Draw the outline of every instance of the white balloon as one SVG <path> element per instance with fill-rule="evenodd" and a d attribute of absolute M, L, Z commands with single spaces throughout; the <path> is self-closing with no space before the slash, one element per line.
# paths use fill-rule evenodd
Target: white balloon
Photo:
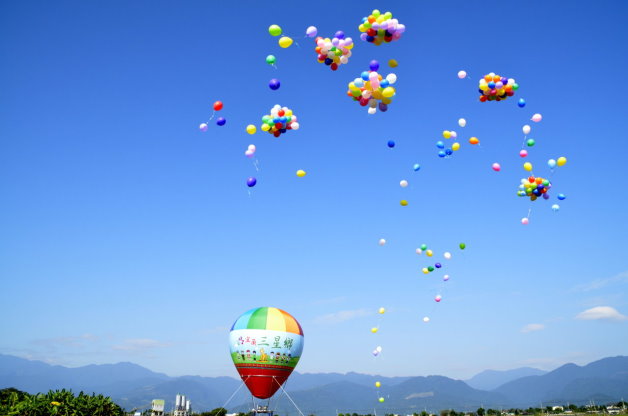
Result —
<path fill-rule="evenodd" d="M 293 131 L 294 130 L 298 130 L 300 126 L 299 127 L 299 123 L 295 122 L 292 122 L 290 125 Z"/>
<path fill-rule="evenodd" d="M 383 239 L 380 239 L 378 244 L 381 246 L 384 246 L 386 244 L 386 240 L 382 238 Z"/>
<path fill-rule="evenodd" d="M 401 180 L 400 182 L 400 186 L 403 188 L 407 187 L 408 185 L 408 181 L 406 180 Z"/>
<path fill-rule="evenodd" d="M 248 151 L 249 150 L 253 152 L 257 151 L 256 150 L 256 146 L 254 144 L 250 144 L 248 147 Z"/>
<path fill-rule="evenodd" d="M 369 107 L 367 111 L 369 115 L 375 114 L 377 110 L 373 107 Z"/>
<path fill-rule="evenodd" d="M 459 126 L 461 127 L 465 127 L 466 125 L 466 120 L 464 118 L 460 118 L 458 121 Z"/>
<path fill-rule="evenodd" d="M 380 346 L 379 346 L 375 349 L 377 350 L 375 351 L 382 352 L 382 347 Z"/>
<path fill-rule="evenodd" d="M 445 252 L 444 255 L 445 259 L 451 259 L 452 256 L 450 252 Z"/>
<path fill-rule="evenodd" d="M 458 72 L 458 77 L 459 79 L 463 79 L 466 78 L 467 74 L 466 71 L 462 70 Z"/>
<path fill-rule="evenodd" d="M 423 322 L 426 323 L 428 323 L 430 320 L 430 318 L 426 316 L 426 317 L 423 318 Z"/>
<path fill-rule="evenodd" d="M 391 85 L 395 83 L 397 79 L 397 76 L 393 73 L 386 75 L 386 79 Z"/>
<path fill-rule="evenodd" d="M 422 253 L 422 249 L 418 248 L 415 250 L 416 254 L 421 255 Z"/>
<path fill-rule="evenodd" d="M 524 125 L 522 129 L 523 133 L 526 135 L 530 133 L 531 129 L 532 128 L 528 125 Z"/>

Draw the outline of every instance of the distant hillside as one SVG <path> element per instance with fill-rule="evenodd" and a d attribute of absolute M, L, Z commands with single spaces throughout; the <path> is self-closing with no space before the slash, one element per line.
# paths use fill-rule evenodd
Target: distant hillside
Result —
<path fill-rule="evenodd" d="M 517 406 L 524 406 L 531 403 L 535 404 L 544 403 L 550 404 L 568 402 L 581 405 L 592 399 L 599 401 L 615 401 L 628 396 L 628 357 L 619 356 L 599 360 L 581 367 L 574 364 L 566 364 L 544 375 L 524 377 L 502 385 L 494 391 L 505 396 L 509 402 Z"/>
<path fill-rule="evenodd" d="M 533 406 L 570 403 L 583 404 L 592 399 L 599 403 L 618 401 L 623 397 L 628 397 L 628 357 L 615 357 L 601 360 L 582 367 L 570 363 L 546 374 L 523 377 L 509 382 L 492 391 L 476 389 L 462 381 L 440 376 L 418 377 L 384 377 L 353 373 L 293 374 L 284 388 L 305 414 L 334 415 L 338 412 L 372 413 L 376 409 L 377 413 L 391 413 L 406 414 L 426 410 L 437 413 L 441 409 L 475 410 L 479 407 L 492 408 L 528 407 Z M 232 411 L 247 411 L 250 406 L 250 395 L 240 380 L 229 377 L 204 377 L 194 376 L 172 377 L 129 363 L 123 363 L 69 368 L 0 354 L 0 387 L 14 387 L 29 393 L 45 392 L 51 389 L 69 388 L 76 392 L 81 391 L 109 396 L 117 403 L 127 409 L 149 406 L 151 400 L 157 398 L 166 400 L 166 409 L 171 410 L 176 393 L 182 393 L 191 399 L 194 410 L 201 411 L 223 406 L 231 396 L 227 408 Z M 271 402 L 281 416 L 295 415 L 297 411 L 280 389 Z M 382 383 L 381 389 L 374 386 L 375 380 Z M 509 376 L 524 368 L 505 373 Z M 380 396 L 385 398 L 384 404 L 377 401 Z"/>
<path fill-rule="evenodd" d="M 464 380 L 468 385 L 476 389 L 485 390 L 493 390 L 506 383 L 523 377 L 537 375 L 542 375 L 548 372 L 539 369 L 528 367 L 524 367 L 516 369 L 502 371 L 492 370 L 486 370 L 478 374 L 467 380 Z"/>

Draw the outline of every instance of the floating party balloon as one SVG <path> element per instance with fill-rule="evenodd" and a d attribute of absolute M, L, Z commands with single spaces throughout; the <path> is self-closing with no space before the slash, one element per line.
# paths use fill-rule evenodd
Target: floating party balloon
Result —
<path fill-rule="evenodd" d="M 441 268 L 442 267 L 441 263 L 435 263 L 434 267 L 435 266 L 437 268 Z"/>
<path fill-rule="evenodd" d="M 523 166 L 526 171 L 532 171 L 532 167 L 533 168 L 531 163 L 529 162 L 525 162 Z"/>
<path fill-rule="evenodd" d="M 531 147 L 535 145 L 535 140 L 533 139 L 529 139 L 526 141 L 526 145 L 529 147 Z"/>
<path fill-rule="evenodd" d="M 306 176 L 306 172 L 303 170 L 297 170 L 296 174 L 297 176 L 297 177 L 301 178 L 305 176 Z"/>
<path fill-rule="evenodd" d="M 459 150 L 460 146 L 460 143 L 456 142 L 455 141 L 452 145 L 452 150 L 455 151 Z"/>
<path fill-rule="evenodd" d="M 413 170 L 416 171 L 420 170 L 420 165 L 418 164 L 414 164 L 413 166 Z"/>
<path fill-rule="evenodd" d="M 385 78 L 380 74 L 375 71 L 371 70 L 362 72 L 361 76 L 348 84 L 349 89 L 346 94 L 355 101 L 359 102 L 361 106 L 367 106 L 371 109 L 376 109 L 368 112 L 373 114 L 378 107 L 382 112 L 387 111 L 388 105 L 392 102 L 392 98 L 396 94 L 396 90 L 392 85 L 396 83 L 397 78 L 395 74 L 388 74 Z"/>
<path fill-rule="evenodd" d="M 371 330 L 372 333 L 376 333 L 378 332 L 378 328 L 376 327 L 372 327 Z"/>
<path fill-rule="evenodd" d="M 220 126 L 224 126 L 226 123 L 226 119 L 222 117 L 219 117 L 216 122 L 217 125 Z"/>
<path fill-rule="evenodd" d="M 531 119 L 534 122 L 540 122 L 542 119 L 542 115 L 538 113 L 537 113 L 533 115 Z"/>
<path fill-rule="evenodd" d="M 250 150 L 246 150 L 245 153 L 245 154 L 248 158 L 252 158 L 254 156 L 254 152 Z"/>
<path fill-rule="evenodd" d="M 442 134 L 445 139 L 447 139 L 451 138 L 451 132 L 446 130 L 442 132 Z"/>
<path fill-rule="evenodd" d="M 450 258 L 451 260 L 452 254 L 449 252 L 445 252 L 444 254 L 444 258 L 449 260 Z"/>
<path fill-rule="evenodd" d="M 289 107 L 281 107 L 278 103 L 270 110 L 270 114 L 266 115 L 262 117 L 262 130 L 274 135 L 276 137 L 278 137 L 289 130 L 296 130 L 300 127 L 297 121 L 297 117 Z"/>
<path fill-rule="evenodd" d="M 201 123 L 199 126 L 199 130 L 202 132 L 206 132 L 208 129 L 208 125 L 205 123 Z"/>
<path fill-rule="evenodd" d="M 415 251 L 417 255 L 418 253 L 418 255 L 422 254 L 423 250 L 421 248 L 417 248 Z"/>
<path fill-rule="evenodd" d="M 567 197 L 563 194 L 561 193 L 557 195 L 557 198 L 560 200 L 565 200 L 566 198 Z"/>
<path fill-rule="evenodd" d="M 556 160 L 553 159 L 549 159 L 547 163 L 549 168 L 551 169 L 555 168 L 557 164 Z"/>
<path fill-rule="evenodd" d="M 464 118 L 460 118 L 458 121 L 459 126 L 461 127 L 465 127 L 467 122 L 466 121 Z"/>
<path fill-rule="evenodd" d="M 254 144 L 250 144 L 248 147 L 248 150 L 250 150 L 254 152 L 256 151 L 256 146 Z"/>
<path fill-rule="evenodd" d="M 342 64 L 347 64 L 352 54 L 351 50 L 354 45 L 353 40 L 349 37 L 345 37 L 344 32 L 338 31 L 332 39 L 328 38 L 317 37 L 315 40 L 316 45 L 315 50 L 317 57 L 319 63 L 323 63 L 335 71 Z"/>
<path fill-rule="evenodd" d="M 394 140 L 390 140 L 387 142 L 387 146 L 390 148 L 394 148 L 395 146 L 395 142 Z"/>
<path fill-rule="evenodd" d="M 551 209 L 555 212 L 559 211 L 560 207 L 558 204 L 553 204 L 551 208 Z"/>
<path fill-rule="evenodd" d="M 256 133 L 257 129 L 255 125 L 249 124 L 248 126 L 247 124 L 246 131 L 247 133 L 252 135 Z"/>
<path fill-rule="evenodd" d="M 521 197 L 529 197 L 531 201 L 535 201 L 538 197 L 546 195 L 551 186 L 551 182 L 547 179 L 540 177 L 531 176 L 528 178 L 522 178 L 517 195 Z"/>
<path fill-rule="evenodd" d="M 255 177 L 249 177 L 246 182 L 247 186 L 250 187 L 254 187 L 256 185 L 257 181 Z"/>
<path fill-rule="evenodd" d="M 276 62 L 276 57 L 273 55 L 268 55 L 266 58 L 266 63 L 270 65 L 274 65 Z"/>
<path fill-rule="evenodd" d="M 444 275 L 443 277 L 443 281 L 448 281 L 450 277 L 449 275 Z"/>
<path fill-rule="evenodd" d="M 279 80 L 274 78 L 270 80 L 268 85 L 271 90 L 276 90 L 280 88 L 281 84 Z"/>
<path fill-rule="evenodd" d="M 428 266 L 428 272 L 433 272 L 435 269 L 433 266 Z"/>
<path fill-rule="evenodd" d="M 220 101 L 216 101 L 213 105 L 214 112 L 215 111 L 220 111 L 223 107 L 223 103 Z"/>
<path fill-rule="evenodd" d="M 528 154 L 527 150 L 522 149 L 519 153 L 520 157 L 526 157 Z"/>
<path fill-rule="evenodd" d="M 378 311 L 379 314 L 384 314 L 386 310 L 385 309 L 384 307 L 380 307 Z"/>
<path fill-rule="evenodd" d="M 375 387 L 379 388 L 380 386 L 381 388 L 381 382 L 377 381 L 375 383 Z"/>
<path fill-rule="evenodd" d="M 281 35 L 282 31 L 281 27 L 275 24 L 274 24 L 270 26 L 268 30 L 270 35 L 274 36 L 278 36 Z"/>
<path fill-rule="evenodd" d="M 479 82 L 480 102 L 493 101 L 498 101 L 505 100 L 508 96 L 513 96 L 518 87 L 518 85 L 513 78 L 502 77 L 494 73 L 490 73 L 481 78 Z M 523 101 L 523 105 L 525 105 L 525 101 Z"/>
<path fill-rule="evenodd" d="M 398 66 L 398 62 L 394 59 L 390 59 L 388 62 L 389 67 L 394 68 Z"/>
<path fill-rule="evenodd" d="M 440 149 L 444 149 L 445 145 L 442 141 L 439 141 L 436 143 L 436 147 Z"/>
<path fill-rule="evenodd" d="M 559 157 L 557 161 L 557 165 L 560 166 L 564 166 L 567 162 L 567 158 L 563 157 Z"/>
<path fill-rule="evenodd" d="M 440 295 L 436 295 L 434 299 L 436 302 L 440 302 L 442 300 L 442 296 Z"/>
<path fill-rule="evenodd" d="M 467 75 L 466 71 L 462 70 L 460 70 L 457 75 L 459 79 L 463 79 L 467 77 Z"/>
<path fill-rule="evenodd" d="M 499 163 L 493 163 L 492 168 L 495 171 L 500 171 L 501 169 L 501 167 Z"/>
<path fill-rule="evenodd" d="M 376 350 L 378 349 L 374 349 L 372 352 L 373 356 L 377 357 L 378 356 L 380 352 L 378 351 Z"/>
<path fill-rule="evenodd" d="M 464 243 L 460 243 L 459 246 L 460 249 L 464 250 L 466 248 L 466 244 Z"/>
<path fill-rule="evenodd" d="M 386 400 L 385 399 L 384 397 L 379 397 L 379 399 L 378 399 L 380 403 L 382 403 Z"/>
<path fill-rule="evenodd" d="M 407 187 L 408 185 L 408 181 L 406 180 L 401 180 L 400 182 L 400 186 L 403 188 Z"/>
<path fill-rule="evenodd" d="M 284 36 L 278 40 L 278 42 L 279 46 L 283 48 L 287 48 L 292 45 L 293 41 L 290 37 Z"/>
<path fill-rule="evenodd" d="M 529 218 L 525 217 L 521 219 L 521 224 L 524 225 L 528 225 L 529 223 Z"/>
<path fill-rule="evenodd" d="M 532 128 L 528 125 L 524 125 L 522 129 L 523 133 L 526 135 L 530 133 L 531 129 Z"/>
<path fill-rule="evenodd" d="M 314 26 L 309 26 L 306 30 L 306 36 L 312 38 L 316 36 L 317 34 L 317 28 Z"/>
<path fill-rule="evenodd" d="M 426 249 L 426 254 L 428 257 L 432 257 L 433 255 L 433 251 L 429 249 L 427 251 Z"/>
<path fill-rule="evenodd" d="M 422 268 L 422 272 L 425 274 L 428 274 L 429 272 L 428 268 Z"/>
<path fill-rule="evenodd" d="M 406 200 L 401 200 L 400 203 L 401 206 L 406 206 L 408 205 L 408 201 Z"/>
<path fill-rule="evenodd" d="M 518 106 L 521 108 L 525 107 L 526 103 L 526 102 L 522 97 L 518 102 Z"/>
<path fill-rule="evenodd" d="M 392 13 L 388 12 L 383 14 L 378 10 L 373 10 L 372 14 L 363 18 L 359 28 L 361 33 L 360 38 L 364 41 L 378 45 L 398 40 L 405 30 L 405 26 L 399 23 L 397 19 L 392 19 Z"/>
<path fill-rule="evenodd" d="M 469 143 L 473 145 L 479 144 L 479 139 L 476 137 L 472 137 L 469 139 Z"/>
<path fill-rule="evenodd" d="M 386 240 L 382 238 L 383 239 L 380 239 L 378 243 L 380 246 L 384 246 L 386 244 Z"/>
<path fill-rule="evenodd" d="M 430 318 L 426 316 L 426 317 L 423 318 L 423 322 L 426 323 L 428 323 L 430 320 Z"/>

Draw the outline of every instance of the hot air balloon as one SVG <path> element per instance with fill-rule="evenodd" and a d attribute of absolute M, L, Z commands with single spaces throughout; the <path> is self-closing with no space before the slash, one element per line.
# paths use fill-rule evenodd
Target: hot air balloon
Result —
<path fill-rule="evenodd" d="M 302 352 L 304 339 L 302 328 L 295 318 L 283 310 L 272 307 L 259 307 L 250 310 L 239 317 L 232 326 L 229 337 L 231 356 L 241 378 L 253 396 L 260 399 L 269 399 L 283 385 L 299 361 Z"/>

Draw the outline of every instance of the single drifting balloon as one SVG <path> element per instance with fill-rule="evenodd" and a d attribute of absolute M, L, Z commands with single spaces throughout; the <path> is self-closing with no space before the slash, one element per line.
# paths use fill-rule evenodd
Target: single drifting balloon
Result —
<path fill-rule="evenodd" d="M 373 327 L 372 329 L 371 327 L 371 331 L 372 333 L 376 333 L 378 332 L 378 328 L 377 327 Z"/>
<path fill-rule="evenodd" d="M 444 256 L 444 258 L 449 260 L 450 258 L 451 260 L 452 254 L 449 252 L 445 252 L 443 256 Z"/>
<path fill-rule="evenodd" d="M 317 34 L 317 28 L 314 26 L 309 26 L 306 30 L 306 36 L 312 38 L 316 36 Z"/>
<path fill-rule="evenodd" d="M 531 163 L 529 162 L 525 162 L 523 166 L 526 171 L 532 171 L 532 167 L 533 168 Z"/>
<path fill-rule="evenodd" d="M 381 397 L 378 399 L 380 403 L 383 403 L 385 401 L 384 397 Z"/>
<path fill-rule="evenodd" d="M 428 323 L 430 320 L 430 318 L 426 316 L 426 317 L 423 318 L 423 322 L 426 323 Z"/>
<path fill-rule="evenodd" d="M 390 148 L 394 148 L 395 146 L 395 142 L 394 140 L 390 140 L 387 142 L 387 146 Z"/>
<path fill-rule="evenodd" d="M 208 129 L 208 125 L 205 123 L 201 123 L 199 126 L 199 130 L 202 132 L 206 132 Z"/>
<path fill-rule="evenodd" d="M 501 167 L 499 163 L 493 163 L 492 165 L 492 169 L 495 171 L 499 172 L 501 169 Z"/>
<path fill-rule="evenodd" d="M 540 177 L 531 176 L 528 178 L 522 178 L 517 195 L 521 197 L 529 197 L 531 201 L 535 201 L 538 197 L 542 197 L 546 199 L 550 196 L 547 193 L 551 187 L 551 182 L 547 179 Z"/>
<path fill-rule="evenodd" d="M 528 125 L 524 125 L 522 129 L 523 133 L 526 135 L 530 133 L 531 129 L 532 128 Z"/>
<path fill-rule="evenodd" d="M 551 209 L 555 212 L 559 211 L 560 207 L 558 204 L 553 204 L 551 207 Z"/>
<path fill-rule="evenodd" d="M 533 115 L 531 119 L 534 122 L 540 122 L 542 119 L 542 115 L 538 113 L 537 113 Z"/>
<path fill-rule="evenodd" d="M 281 48 L 287 48 L 292 45 L 293 41 L 290 37 L 284 36 L 278 40 L 278 43 Z"/>
<path fill-rule="evenodd" d="M 378 310 L 379 315 L 380 314 L 384 314 L 386 310 L 385 309 L 384 307 L 380 307 Z"/>
<path fill-rule="evenodd" d="M 331 70 L 336 71 L 341 64 L 347 64 L 352 54 L 351 50 L 354 46 L 353 40 L 349 37 L 345 37 L 344 32 L 338 31 L 333 38 L 327 38 L 317 37 L 315 40 L 316 45 L 315 50 L 318 62 L 329 66 Z"/>
<path fill-rule="evenodd" d="M 303 330 L 295 318 L 283 310 L 271 307 L 259 307 L 248 311 L 238 318 L 231 328 L 229 338 L 231 357 L 241 378 L 253 396 L 262 399 L 270 398 L 285 382 L 297 364 L 301 356 L 304 342 Z"/>
<path fill-rule="evenodd" d="M 277 137 L 285 133 L 289 130 L 296 130 L 300 127 L 297 121 L 297 117 L 289 107 L 282 107 L 277 103 L 271 110 L 269 114 L 262 117 L 262 123 L 261 129 Z"/>
<path fill-rule="evenodd" d="M 557 161 L 557 165 L 560 167 L 560 166 L 564 166 L 567 162 L 567 158 L 565 157 L 559 157 Z"/>
<path fill-rule="evenodd" d="M 519 154 L 522 158 L 527 156 L 528 155 L 528 151 L 524 149 L 520 150 Z"/>
<path fill-rule="evenodd" d="M 421 255 L 423 251 L 421 248 L 417 248 L 415 251 L 415 252 L 417 255 Z"/>
<path fill-rule="evenodd" d="M 297 177 L 301 178 L 306 176 L 306 172 L 303 170 L 297 170 L 296 175 Z"/>
<path fill-rule="evenodd" d="M 375 383 L 375 387 L 379 388 L 380 386 L 381 388 L 381 383 L 380 381 L 376 381 Z"/>
<path fill-rule="evenodd" d="M 404 25 L 399 23 L 397 19 L 393 19 L 391 11 L 383 14 L 378 10 L 373 10 L 369 16 L 362 18 L 362 21 L 358 28 L 361 33 L 360 38 L 364 41 L 378 45 L 399 40 L 406 29 Z"/>
<path fill-rule="evenodd" d="M 534 146 L 536 142 L 535 141 L 534 139 L 529 139 L 526 141 L 526 145 L 529 147 L 530 147 Z"/>
<path fill-rule="evenodd" d="M 418 164 L 414 164 L 413 167 L 413 169 L 415 172 L 420 170 L 420 165 Z"/>
<path fill-rule="evenodd" d="M 268 30 L 270 35 L 274 36 L 278 36 L 281 35 L 282 31 L 281 27 L 275 24 L 272 25 L 268 27 L 270 28 Z"/>
<path fill-rule="evenodd" d="M 521 224 L 524 225 L 528 225 L 529 223 L 529 218 L 525 217 L 521 219 Z"/>
<path fill-rule="evenodd" d="M 255 125 L 249 124 L 248 126 L 247 124 L 246 131 L 247 133 L 252 135 L 256 133 L 257 129 Z"/>
<path fill-rule="evenodd" d="M 525 107 L 526 103 L 526 101 L 522 98 L 520 98 L 518 102 L 518 106 L 521 108 Z"/>
<path fill-rule="evenodd" d="M 444 275 L 443 277 L 443 281 L 448 281 L 450 277 L 449 275 Z"/>
<path fill-rule="evenodd" d="M 223 103 L 220 101 L 216 101 L 213 105 L 214 112 L 215 111 L 220 111 L 223 107 Z"/>
<path fill-rule="evenodd" d="M 502 77 L 493 73 L 489 73 L 479 80 L 479 89 L 480 95 L 479 99 L 481 102 L 492 101 L 501 101 L 507 99 L 507 97 L 513 96 L 515 92 L 519 87 L 513 78 Z M 525 105 L 525 101 L 523 101 L 523 105 Z"/>
<path fill-rule="evenodd" d="M 275 78 L 274 78 L 269 81 L 269 88 L 272 90 L 277 90 L 280 88 L 281 84 L 279 80 Z"/>
<path fill-rule="evenodd" d="M 560 200 L 565 200 L 566 198 L 567 197 L 563 194 L 561 193 L 557 195 L 557 198 Z"/>
<path fill-rule="evenodd" d="M 461 127 L 465 127 L 467 122 L 466 121 L 464 118 L 460 118 L 458 121 L 459 126 Z"/>
<path fill-rule="evenodd" d="M 458 75 L 459 80 L 460 79 L 464 79 L 468 76 L 467 75 L 466 71 L 462 70 L 460 70 L 457 75 Z"/>
<path fill-rule="evenodd" d="M 440 295 L 436 295 L 434 299 L 436 302 L 440 302 L 442 300 L 442 296 Z"/>
<path fill-rule="evenodd" d="M 389 67 L 394 68 L 398 66 L 398 62 L 394 59 L 390 59 L 388 62 Z"/>
<path fill-rule="evenodd" d="M 427 249 L 425 252 L 428 257 L 432 257 L 433 255 L 433 251 L 431 249 Z"/>
<path fill-rule="evenodd" d="M 386 240 L 382 238 L 383 239 L 380 239 L 378 243 L 380 246 L 384 246 L 386 244 Z"/>
<path fill-rule="evenodd" d="M 479 140 L 477 137 L 472 137 L 469 139 L 469 143 L 473 145 L 475 145 L 479 144 L 480 141 Z"/>
<path fill-rule="evenodd" d="M 552 159 L 549 159 L 547 163 L 549 168 L 552 169 L 554 169 L 557 165 L 557 164 L 556 160 Z"/>
<path fill-rule="evenodd" d="M 216 122 L 217 125 L 220 126 L 224 126 L 226 123 L 226 119 L 222 117 L 219 117 Z"/>
<path fill-rule="evenodd" d="M 403 188 L 407 187 L 408 185 L 408 181 L 406 180 L 401 180 L 400 182 L 400 186 Z"/>
<path fill-rule="evenodd" d="M 460 243 L 459 246 L 460 249 L 463 250 L 466 248 L 466 244 L 464 243 Z"/>
<path fill-rule="evenodd" d="M 258 180 L 254 177 L 248 177 L 246 183 L 248 187 L 254 187 L 256 185 L 257 181 Z"/>
<path fill-rule="evenodd" d="M 401 206 L 406 206 L 408 205 L 408 201 L 406 200 L 401 200 L 400 203 Z"/>
<path fill-rule="evenodd" d="M 268 55 L 266 58 L 266 63 L 270 65 L 274 65 L 276 62 L 276 57 L 273 55 Z"/>

